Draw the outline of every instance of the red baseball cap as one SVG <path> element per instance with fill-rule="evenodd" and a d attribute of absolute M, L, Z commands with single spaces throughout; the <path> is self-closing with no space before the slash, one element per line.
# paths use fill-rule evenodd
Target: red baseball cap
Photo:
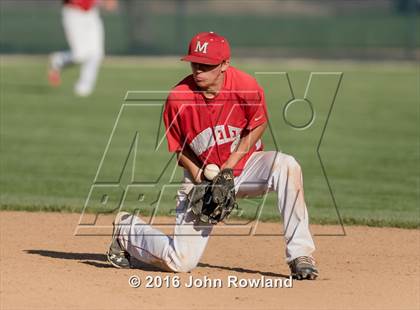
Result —
<path fill-rule="evenodd" d="M 189 46 L 188 55 L 184 56 L 181 60 L 186 61 L 204 64 L 217 65 L 221 63 L 225 60 L 230 59 L 230 47 L 227 39 L 213 32 L 203 32 L 195 35 L 190 42 Z"/>

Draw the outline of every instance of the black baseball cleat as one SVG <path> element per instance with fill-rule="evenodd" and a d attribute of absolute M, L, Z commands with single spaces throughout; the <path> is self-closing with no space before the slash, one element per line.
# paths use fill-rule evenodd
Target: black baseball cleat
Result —
<path fill-rule="evenodd" d="M 298 257 L 289 263 L 289 267 L 291 271 L 291 274 L 294 279 L 301 280 L 307 279 L 310 280 L 315 280 L 318 276 L 318 270 L 316 269 L 315 262 L 313 258 L 309 256 L 300 256 L 302 257 Z"/>
<path fill-rule="evenodd" d="M 130 216 L 130 214 L 126 212 L 119 212 L 116 217 L 113 223 L 113 227 L 112 240 L 109 248 L 106 254 L 108 262 L 115 267 L 125 269 L 130 268 L 130 256 L 128 252 L 124 250 L 117 238 L 119 234 L 120 228 L 119 223 L 123 220 L 128 216 Z"/>

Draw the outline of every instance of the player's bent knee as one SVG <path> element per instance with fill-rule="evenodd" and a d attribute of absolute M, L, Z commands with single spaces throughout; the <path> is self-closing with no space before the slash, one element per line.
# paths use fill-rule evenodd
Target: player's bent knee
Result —
<path fill-rule="evenodd" d="M 301 169 L 300 165 L 294 157 L 290 155 L 286 155 L 285 162 L 286 160 L 287 166 L 288 168 L 295 171 L 301 171 Z"/>
<path fill-rule="evenodd" d="M 283 167 L 290 171 L 294 173 L 300 174 L 301 172 L 301 166 L 293 156 L 282 153 L 279 152 L 277 158 L 279 164 L 277 166 L 279 167 Z"/>

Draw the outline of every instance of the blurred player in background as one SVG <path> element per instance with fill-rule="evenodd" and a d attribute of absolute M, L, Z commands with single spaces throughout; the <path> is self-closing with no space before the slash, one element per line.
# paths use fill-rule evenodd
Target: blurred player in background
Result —
<path fill-rule="evenodd" d="M 48 74 L 48 78 L 50 85 L 57 86 L 61 84 L 61 71 L 70 65 L 81 64 L 80 74 L 79 78 L 75 85 L 74 90 L 75 94 L 82 97 L 89 96 L 93 91 L 96 82 L 98 71 L 104 55 L 104 28 L 99 13 L 98 5 L 100 4 L 108 11 L 115 11 L 118 5 L 117 0 L 63 0 L 62 16 L 62 20 L 67 41 L 70 47 L 70 51 L 55 52 L 50 55 L 50 61 Z"/>

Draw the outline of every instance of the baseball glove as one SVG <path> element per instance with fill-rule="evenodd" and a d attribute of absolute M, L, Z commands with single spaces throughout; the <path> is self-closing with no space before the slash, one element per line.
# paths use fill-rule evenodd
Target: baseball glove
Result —
<path fill-rule="evenodd" d="M 234 186 L 234 178 L 232 169 L 223 169 L 218 174 L 211 182 L 205 181 L 195 186 L 190 192 L 188 196 L 189 204 L 193 213 L 197 216 L 201 222 L 205 223 L 216 224 L 221 221 L 222 221 L 228 217 L 234 208 L 237 208 Z"/>

